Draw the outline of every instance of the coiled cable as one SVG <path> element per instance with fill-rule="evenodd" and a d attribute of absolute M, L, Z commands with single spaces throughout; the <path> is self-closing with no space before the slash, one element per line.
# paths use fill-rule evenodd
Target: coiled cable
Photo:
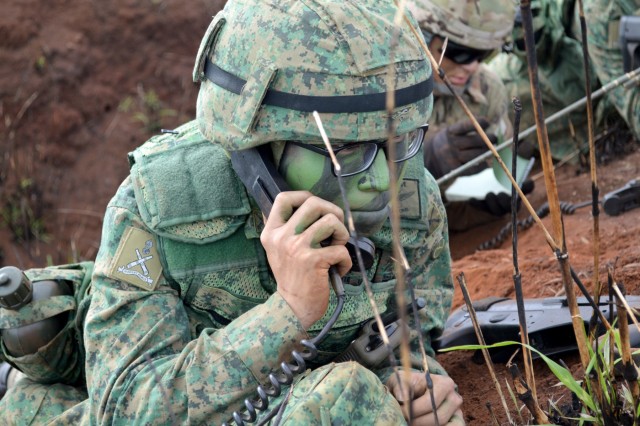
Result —
<path fill-rule="evenodd" d="M 252 401 L 248 398 L 244 400 L 246 411 L 242 413 L 235 411 L 232 415 L 232 420 L 239 426 L 244 426 L 248 423 L 254 423 L 259 415 L 258 411 L 266 411 L 269 407 L 269 398 L 275 398 L 281 395 L 283 387 L 293 383 L 294 376 L 306 371 L 306 363 L 316 358 L 318 353 L 317 346 L 326 337 L 338 318 L 344 306 L 345 293 L 341 278 L 333 265 L 329 271 L 332 286 L 337 296 L 337 304 L 333 313 L 318 335 L 309 340 L 303 339 L 300 343 L 305 349 L 301 351 L 293 350 L 291 354 L 293 362 L 281 362 L 279 372 L 270 373 L 268 377 L 269 385 L 264 387 L 261 383 L 257 388 L 258 397 Z M 278 413 L 279 404 L 261 421 L 260 425 L 269 420 Z M 226 422 L 222 426 L 230 426 L 230 423 Z"/>
<path fill-rule="evenodd" d="M 484 242 L 477 247 L 478 251 L 486 250 L 495 248 L 501 245 L 507 238 L 510 234 L 512 229 L 512 225 L 510 221 L 498 232 L 496 236 Z M 591 202 L 586 203 L 573 204 L 568 202 L 560 201 L 560 209 L 563 214 L 571 215 L 574 214 L 577 209 L 590 204 Z M 535 222 L 535 218 L 530 214 L 527 218 L 517 221 L 516 224 L 519 230 L 525 230 L 531 227 Z M 540 218 L 546 217 L 550 211 L 548 202 L 546 202 L 536 211 L 536 215 Z"/>

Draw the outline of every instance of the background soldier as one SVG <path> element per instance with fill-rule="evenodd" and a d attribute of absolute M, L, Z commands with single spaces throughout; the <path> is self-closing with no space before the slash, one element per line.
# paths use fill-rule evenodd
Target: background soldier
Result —
<path fill-rule="evenodd" d="M 574 0 L 532 0 L 531 5 L 539 81 L 542 96 L 544 112 L 547 117 L 585 96 L 585 76 L 580 30 L 574 25 Z M 492 59 L 489 65 L 500 77 L 507 88 L 510 97 L 518 96 L 522 102 L 521 131 L 535 124 L 533 112 L 524 38 L 520 12 L 518 7 L 513 33 L 513 50 L 508 53 L 503 53 Z M 564 116 L 547 126 L 552 155 L 557 159 L 562 159 L 573 153 L 578 149 L 588 150 L 587 117 L 585 108 Z M 522 150 L 532 155 L 538 145 L 535 133 L 521 140 Z M 597 89 L 599 85 L 593 71 L 591 71 L 592 91 Z"/>
<path fill-rule="evenodd" d="M 409 7 L 419 24 L 425 39 L 437 61 L 442 56 L 441 66 L 454 88 L 461 96 L 482 125 L 492 142 L 501 141 L 512 137 L 512 127 L 508 117 L 510 102 L 500 78 L 482 62 L 506 43 L 512 32 L 515 7 L 511 0 L 482 0 L 475 2 L 452 2 L 445 0 L 413 0 Z M 429 121 L 431 127 L 425 143 L 425 165 L 434 176 L 438 178 L 481 154 L 488 149 L 474 129 L 466 114 L 446 86 L 436 77 L 433 113 Z M 498 203 L 496 198 L 490 197 L 472 204 L 465 202 L 446 203 L 450 229 L 460 231 L 491 220 L 510 211 L 510 202 Z M 475 174 L 487 166 L 481 165 L 470 170 L 466 174 Z M 445 38 L 449 38 L 446 49 L 442 49 Z"/>
<path fill-rule="evenodd" d="M 376 245 L 368 275 L 380 310 L 393 312 L 396 262 L 392 256 L 392 232 L 388 220 L 390 179 L 402 179 L 400 240 L 412 269 L 412 282 L 427 304 L 420 317 L 428 355 L 433 356 L 429 338 L 440 331 L 450 307 L 452 288 L 446 217 L 435 181 L 425 170 L 421 150 L 424 137 L 422 125 L 432 112 L 431 67 L 410 28 L 402 27 L 393 57 L 397 107 L 394 112 L 397 176 L 390 176 L 387 166 L 387 115 L 385 107 L 393 16 L 397 13 L 393 3 L 373 0 L 357 4 L 314 1 L 313 6 L 293 1 L 228 2 L 210 26 L 202 42 L 193 77 L 201 83 L 196 120 L 149 141 L 128 156 L 132 170 L 108 206 L 91 286 L 90 306 L 83 318 L 86 388 L 60 382 L 46 385 L 26 377 L 7 393 L 0 407 L 15 414 L 10 420 L 39 423 L 50 420 L 67 423 L 221 423 L 243 407 L 243 400 L 256 397 L 255 389 L 304 339 L 318 334 L 338 303 L 328 284 L 331 264 L 343 278 L 347 292 L 344 309 L 308 370 L 294 379 L 293 392 L 270 400 L 271 407 L 287 398 L 282 422 L 303 425 L 324 420 L 341 423 L 401 424 L 401 405 L 411 405 L 417 424 L 434 424 L 434 408 L 441 424 L 462 424 L 459 398 L 453 382 L 433 358 L 428 359 L 433 376 L 436 407 L 432 407 L 419 361 L 412 373 L 413 400 L 406 402 L 388 364 L 365 367 L 353 362 L 332 363 L 348 346 L 372 312 L 358 272 L 349 272 L 352 262 L 345 244 L 348 238 L 336 176 L 310 112 L 318 109 L 340 160 L 356 228 Z M 260 159 L 273 162 L 278 172 L 261 179 L 283 177 L 292 190 L 277 196 L 266 224 L 255 200 L 249 197 L 230 163 L 229 153 L 260 147 Z M 412 343 L 413 358 L 420 359 L 416 341 Z"/>
<path fill-rule="evenodd" d="M 614 0 L 610 1 L 598 0 L 584 0 L 584 11 L 587 27 L 589 51 L 590 58 L 598 78 L 603 85 L 622 75 L 625 71 L 622 50 L 629 46 L 620 46 L 620 21 L 622 16 L 640 16 L 640 0 Z M 637 84 L 630 87 L 619 87 L 607 94 L 608 99 L 614 106 L 630 128 L 636 140 L 640 140 L 640 88 Z M 638 51 L 636 47 L 636 61 L 630 61 L 630 70 L 639 67 L 640 63 L 637 59 Z M 640 30 L 636 30 L 636 34 L 640 32 Z"/>

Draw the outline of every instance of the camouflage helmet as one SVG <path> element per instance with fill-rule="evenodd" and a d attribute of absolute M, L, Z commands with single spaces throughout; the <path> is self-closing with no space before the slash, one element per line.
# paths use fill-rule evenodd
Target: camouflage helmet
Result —
<path fill-rule="evenodd" d="M 197 121 L 205 137 L 231 151 L 248 148 L 274 141 L 296 140 L 322 144 L 312 112 L 317 109 L 332 143 L 386 139 L 388 135 L 385 101 L 389 81 L 395 78 L 396 107 L 393 114 L 397 134 L 409 132 L 424 124 L 432 112 L 432 70 L 420 43 L 418 25 L 409 17 L 411 24 L 403 23 L 398 32 L 397 45 L 391 49 L 396 8 L 392 1 L 366 0 L 357 3 L 329 0 L 300 1 L 294 0 L 230 0 L 214 18 L 201 43 L 193 74 L 194 81 L 201 83 L 197 104 Z"/>
<path fill-rule="evenodd" d="M 410 0 L 409 8 L 423 30 L 442 37 L 447 37 L 455 43 L 475 49 L 482 50 L 496 49 L 500 48 L 509 40 L 512 31 L 515 12 L 515 5 L 513 0 L 486 0 L 464 1 L 436 0 Z"/>

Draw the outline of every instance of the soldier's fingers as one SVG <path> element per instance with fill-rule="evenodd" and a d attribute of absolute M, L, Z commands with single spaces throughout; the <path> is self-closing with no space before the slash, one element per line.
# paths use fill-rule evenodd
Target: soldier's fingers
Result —
<path fill-rule="evenodd" d="M 486 134 L 491 143 L 494 145 L 497 143 L 498 139 L 496 134 L 492 133 L 488 133 Z"/>
<path fill-rule="evenodd" d="M 325 214 L 313 223 L 301 234 L 309 244 L 312 247 L 318 247 L 320 243 L 330 238 L 330 245 L 340 245 L 344 246 L 347 242 L 349 238 L 349 233 L 346 227 L 343 223 L 341 219 L 332 214 Z"/>
<path fill-rule="evenodd" d="M 473 131 L 477 133 L 474 123 L 469 119 L 464 119 L 455 123 L 449 127 L 449 132 L 453 134 L 459 135 L 463 135 Z M 484 131 L 490 126 L 489 122 L 485 117 L 477 118 L 477 122 Z"/>
<path fill-rule="evenodd" d="M 420 373 L 414 372 L 412 376 L 412 383 L 414 399 L 420 397 L 426 393 L 427 389 L 426 377 L 424 373 Z"/>
<path fill-rule="evenodd" d="M 475 131 L 475 128 L 472 122 L 468 119 L 464 119 L 457 122 L 448 127 L 448 133 L 455 135 L 465 135 L 471 131 Z"/>
<path fill-rule="evenodd" d="M 487 147 L 481 135 L 477 133 L 472 133 L 467 135 L 458 137 L 456 145 L 460 150 L 468 150 L 475 149 L 479 150 L 486 151 Z"/>
<path fill-rule="evenodd" d="M 295 210 L 299 207 L 308 199 L 313 195 L 307 191 L 286 191 L 278 194 L 275 199 L 271 211 L 270 215 L 265 224 L 265 230 L 279 227 L 286 223 L 293 214 Z"/>
<path fill-rule="evenodd" d="M 458 156 L 458 158 L 461 164 L 464 164 L 474 159 L 478 156 L 485 152 L 486 151 L 478 150 L 468 150 L 466 151 L 461 151 Z M 481 163 L 479 170 L 483 170 L 486 166 L 485 163 Z M 474 174 L 476 173 L 471 173 Z"/>
<path fill-rule="evenodd" d="M 506 212 L 510 212 L 511 210 L 511 198 L 510 194 L 509 194 L 502 192 L 497 194 L 497 197 L 498 203 L 502 210 Z"/>
<path fill-rule="evenodd" d="M 449 377 L 437 375 L 432 375 L 432 378 L 434 386 L 432 391 L 436 406 L 439 408 L 447 399 L 454 398 L 457 394 L 455 390 L 455 383 Z M 413 414 L 417 418 L 427 415 L 433 412 L 434 408 L 432 405 L 431 396 L 429 392 L 425 392 L 420 397 L 416 398 L 412 401 Z"/>
<path fill-rule="evenodd" d="M 439 405 L 436 411 L 437 413 L 439 424 L 449 424 L 452 418 L 456 416 L 462 404 L 462 397 L 457 392 L 453 392 L 448 394 L 446 399 Z M 419 415 L 415 409 L 414 414 L 415 417 L 412 425 L 420 426 L 425 425 L 431 425 L 435 424 L 435 415 L 433 411 Z M 414 404 L 418 401 L 416 400 Z"/>
<path fill-rule="evenodd" d="M 341 208 L 334 204 L 313 195 L 307 191 L 287 191 L 279 194 L 276 198 L 270 215 L 265 226 L 265 230 L 271 230 L 283 226 L 293 227 L 293 234 L 299 234 L 310 225 L 325 214 L 332 214 L 343 220 L 344 214 Z"/>
<path fill-rule="evenodd" d="M 412 393 L 411 395 L 413 399 L 419 398 L 421 396 L 427 391 L 426 378 L 424 373 L 413 371 L 411 373 L 410 385 Z M 402 392 L 406 391 L 402 386 L 398 386 L 398 375 L 392 375 L 387 383 L 387 385 L 398 402 L 403 403 L 406 395 Z M 399 377 L 404 381 L 404 373 L 399 371 Z"/>
<path fill-rule="evenodd" d="M 289 226 L 294 226 L 294 234 L 299 234 L 321 218 L 326 215 L 331 215 L 337 217 L 341 223 L 344 219 L 344 213 L 341 208 L 334 204 L 319 197 L 314 196 L 308 198 L 292 215 L 289 220 Z"/>
<path fill-rule="evenodd" d="M 486 130 L 490 125 L 491 124 L 486 117 L 480 117 L 478 118 L 477 119 L 478 123 L 479 123 L 483 130 Z"/>
<path fill-rule="evenodd" d="M 352 265 L 351 257 L 345 245 L 337 246 L 333 245 L 318 250 L 322 252 L 321 258 L 327 262 L 320 266 L 327 269 L 331 266 L 336 267 L 340 276 L 344 276 L 351 269 Z"/>

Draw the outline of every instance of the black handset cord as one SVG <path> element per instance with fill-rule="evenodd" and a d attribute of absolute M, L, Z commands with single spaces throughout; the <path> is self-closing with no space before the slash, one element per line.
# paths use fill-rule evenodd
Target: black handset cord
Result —
<path fill-rule="evenodd" d="M 306 348 L 302 351 L 292 350 L 291 355 L 293 359 L 293 363 L 282 362 L 280 366 L 280 372 L 271 373 L 268 377 L 271 386 L 258 385 L 257 390 L 258 398 L 253 400 L 245 399 L 246 412 L 242 413 L 235 411 L 232 415 L 232 420 L 239 426 L 243 426 L 247 423 L 252 423 L 256 421 L 259 411 L 266 411 L 269 406 L 269 397 L 274 398 L 280 396 L 284 387 L 292 384 L 295 375 L 303 373 L 306 369 L 306 362 L 315 359 L 318 353 L 317 346 L 327 335 L 337 320 L 343 308 L 345 295 L 342 280 L 335 267 L 331 265 L 329 272 L 331 284 L 337 296 L 337 305 L 332 315 L 318 335 L 310 340 L 304 339 L 299 343 Z M 260 425 L 269 420 L 276 415 L 281 404 L 279 404 L 261 421 Z M 222 426 L 229 426 L 231 423 L 225 422 Z"/>
<path fill-rule="evenodd" d="M 498 247 L 511 235 L 512 223 L 510 222 L 500 229 L 496 236 L 480 244 L 477 248 L 478 251 L 493 249 Z M 586 207 L 591 204 L 591 201 L 576 204 L 572 204 L 568 202 L 560 201 L 559 205 L 562 213 L 568 215 L 573 215 L 578 208 Z M 528 216 L 527 218 L 517 221 L 516 224 L 520 230 L 525 230 L 532 226 L 535 222 L 534 216 Z M 536 211 L 536 215 L 541 219 L 545 217 L 549 214 L 550 210 L 548 202 L 546 202 Z"/>

